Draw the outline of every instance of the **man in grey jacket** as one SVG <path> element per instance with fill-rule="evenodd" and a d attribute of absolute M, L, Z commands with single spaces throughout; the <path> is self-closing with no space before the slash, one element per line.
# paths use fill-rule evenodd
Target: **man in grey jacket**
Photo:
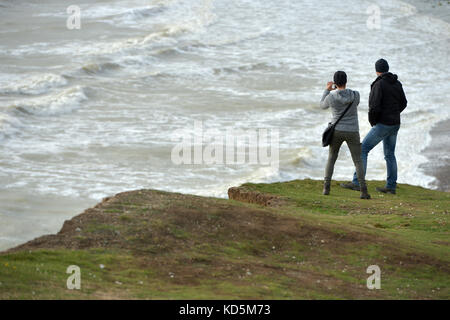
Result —
<path fill-rule="evenodd" d="M 337 71 L 334 75 L 334 83 L 337 87 L 337 91 L 333 86 L 333 82 L 328 82 L 319 106 L 323 109 L 331 108 L 333 118 L 332 120 L 333 124 L 342 114 L 349 105 L 351 105 L 349 109 L 335 127 L 335 131 L 329 147 L 329 153 L 325 173 L 323 195 L 330 195 L 331 180 L 335 165 L 341 145 L 345 141 L 349 147 L 356 171 L 358 181 L 361 188 L 361 199 L 370 199 L 365 181 L 364 172 L 361 156 L 361 149 L 358 120 L 357 107 L 360 101 L 360 96 L 358 91 L 354 91 L 346 88 L 347 76 L 345 72 L 341 71 Z"/>

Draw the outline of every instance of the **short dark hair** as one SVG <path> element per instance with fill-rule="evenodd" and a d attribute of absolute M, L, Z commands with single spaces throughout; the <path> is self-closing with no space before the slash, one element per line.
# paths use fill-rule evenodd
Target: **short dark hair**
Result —
<path fill-rule="evenodd" d="M 343 71 L 336 71 L 334 74 L 334 79 L 333 79 L 336 86 L 340 87 L 344 86 L 347 82 L 347 76 L 345 72 Z"/>

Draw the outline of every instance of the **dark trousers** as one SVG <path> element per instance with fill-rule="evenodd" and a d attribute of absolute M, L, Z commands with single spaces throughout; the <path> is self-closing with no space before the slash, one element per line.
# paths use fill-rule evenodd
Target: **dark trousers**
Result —
<path fill-rule="evenodd" d="M 360 137 L 359 132 L 339 131 L 335 129 L 331 143 L 329 147 L 329 154 L 325 172 L 325 181 L 327 182 L 331 181 L 334 169 L 334 166 L 338 156 L 340 148 L 344 141 L 346 142 L 348 146 L 351 153 L 351 156 L 355 166 L 357 178 L 360 186 L 365 187 L 365 175 L 362 161 L 361 156 L 361 148 Z"/>

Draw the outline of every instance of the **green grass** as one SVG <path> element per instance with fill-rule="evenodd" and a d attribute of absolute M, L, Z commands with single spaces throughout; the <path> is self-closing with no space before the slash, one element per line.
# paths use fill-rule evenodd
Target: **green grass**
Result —
<path fill-rule="evenodd" d="M 358 226 L 384 236 L 388 235 L 394 237 L 399 236 L 408 241 L 412 241 L 423 246 L 428 249 L 437 248 L 442 249 L 447 248 L 450 243 L 448 221 L 448 216 L 450 212 L 450 194 L 408 185 L 400 184 L 396 195 L 377 193 L 374 189 L 378 186 L 383 186 L 383 182 L 375 182 L 369 183 L 369 190 L 372 196 L 372 200 L 362 200 L 358 198 L 359 193 L 350 191 L 339 187 L 337 182 L 333 182 L 331 196 L 320 196 L 321 182 L 313 180 L 296 180 L 291 182 L 270 184 L 249 184 L 243 185 L 249 189 L 287 197 L 292 200 L 291 207 L 294 211 L 313 219 L 332 223 Z M 439 242 L 446 243 L 439 246 Z"/>
<path fill-rule="evenodd" d="M 450 299 L 448 214 L 450 207 L 450 194 L 401 184 L 396 195 L 374 193 L 375 186 L 383 186 L 382 182 L 368 182 L 372 200 L 361 200 L 358 193 L 337 187 L 337 182 L 333 182 L 330 196 L 321 196 L 321 181 L 298 180 L 283 183 L 263 184 L 245 184 L 242 189 L 279 196 L 284 200 L 281 205 L 269 207 L 229 200 L 197 197 L 149 190 L 141 190 L 118 195 L 111 200 L 73 219 L 73 224 L 61 235 L 56 236 L 57 242 L 35 242 L 18 250 L 0 254 L 0 299 L 274 299 Z M 375 264 L 381 268 L 381 290 L 368 290 L 366 286 L 367 267 Z M 67 268 L 72 264 L 81 268 L 81 290 L 70 290 L 66 288 Z M 78 226 L 82 231 L 73 232 Z"/>

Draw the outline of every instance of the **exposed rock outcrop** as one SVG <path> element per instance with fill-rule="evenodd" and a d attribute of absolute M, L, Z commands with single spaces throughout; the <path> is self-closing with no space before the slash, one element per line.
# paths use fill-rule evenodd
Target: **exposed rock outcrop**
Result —
<path fill-rule="evenodd" d="M 259 192 L 247 189 L 244 187 L 232 187 L 228 189 L 228 195 L 229 199 L 248 203 L 252 203 L 270 207 L 283 205 L 282 204 L 284 200 L 278 196 Z"/>

